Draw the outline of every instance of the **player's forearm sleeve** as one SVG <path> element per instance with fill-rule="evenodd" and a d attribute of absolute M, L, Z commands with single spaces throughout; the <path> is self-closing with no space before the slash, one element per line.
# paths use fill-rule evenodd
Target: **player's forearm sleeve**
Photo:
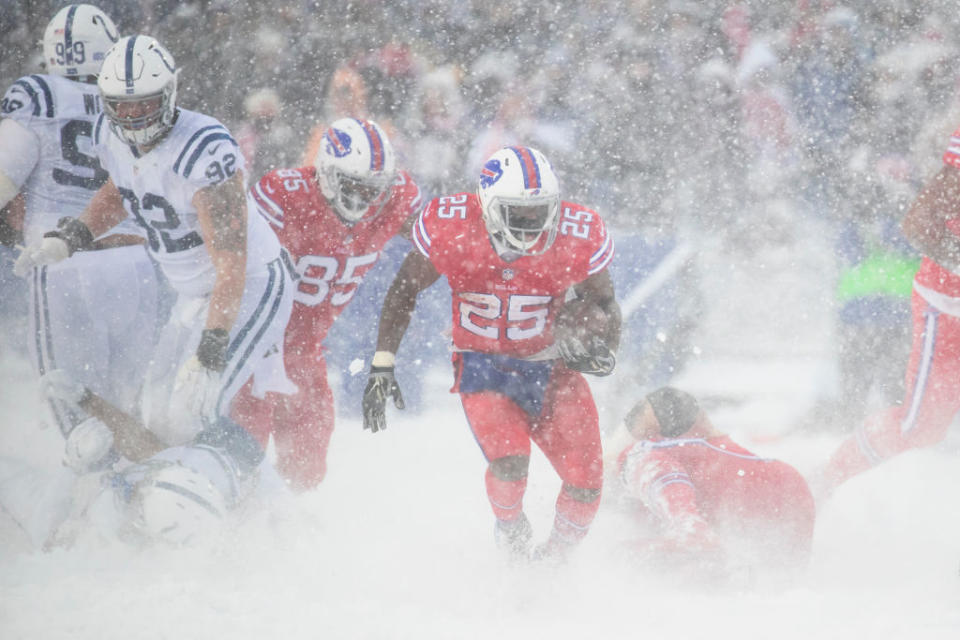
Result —
<path fill-rule="evenodd" d="M 39 141 L 36 135 L 18 122 L 10 118 L 0 119 L 0 209 L 17 195 L 39 160 Z"/>

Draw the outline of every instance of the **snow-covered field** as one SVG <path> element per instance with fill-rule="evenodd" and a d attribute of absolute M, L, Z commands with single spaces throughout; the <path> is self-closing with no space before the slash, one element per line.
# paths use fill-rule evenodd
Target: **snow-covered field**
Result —
<path fill-rule="evenodd" d="M 462 639 L 600 638 L 955 639 L 960 635 L 960 463 L 947 448 L 909 453 L 844 485 L 819 514 L 812 565 L 795 583 L 780 588 L 686 589 L 624 563 L 615 550 L 627 533 L 612 490 L 607 492 L 593 530 L 568 566 L 505 567 L 493 550 L 492 521 L 483 488 L 484 461 L 444 380 L 428 413 L 416 416 L 392 412 L 385 434 L 367 434 L 355 418 L 341 421 L 331 446 L 329 479 L 316 492 L 297 498 L 294 515 L 272 526 L 254 523 L 214 549 L 136 551 L 116 544 L 32 553 L 7 542 L 0 551 L 0 639 L 181 639 L 203 638 Z M 713 411 L 714 421 L 758 453 L 781 457 L 809 475 L 840 440 L 838 434 L 789 432 L 788 427 L 808 405 L 827 372 L 823 313 L 790 321 L 770 331 L 795 331 L 787 341 L 757 331 L 762 322 L 739 324 L 732 309 L 745 307 L 730 296 L 710 308 L 715 320 L 702 335 L 704 354 L 678 381 L 692 390 L 729 399 Z M 57 465 L 57 435 L 37 429 L 33 395 L 25 363 L 9 358 L 0 364 L 0 455 L 18 457 L 42 469 Z M 526 504 L 538 536 L 547 535 L 559 481 L 541 455 L 534 459 Z M 595 386 L 607 431 L 619 421 L 618 386 L 612 380 Z M 737 290 L 766 295 L 734 268 L 715 277 Z M 738 351 L 739 333 L 752 336 L 751 347 Z M 768 294 L 789 290 L 781 278 Z"/>

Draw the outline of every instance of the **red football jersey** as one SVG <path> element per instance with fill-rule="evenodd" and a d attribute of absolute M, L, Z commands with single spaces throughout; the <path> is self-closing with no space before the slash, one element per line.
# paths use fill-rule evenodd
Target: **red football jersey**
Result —
<path fill-rule="evenodd" d="M 920 267 L 915 277 L 915 281 L 922 286 L 950 297 L 960 298 L 960 276 L 943 267 L 927 256 L 924 256 Z M 951 135 L 949 145 L 943 155 L 943 162 L 960 170 L 960 128 Z M 947 221 L 947 227 L 950 233 L 960 236 L 960 206 L 958 206 L 956 216 Z"/>
<path fill-rule="evenodd" d="M 533 356 L 553 343 L 553 320 L 569 287 L 606 268 L 614 254 L 614 243 L 599 215 L 594 211 L 570 202 L 561 202 L 559 228 L 554 244 L 542 255 L 521 257 L 509 262 L 499 256 L 492 245 L 482 218 L 482 208 L 476 194 L 463 193 L 432 200 L 421 214 L 412 232 L 414 245 L 448 281 L 452 291 L 453 342 L 456 349 L 523 357 Z"/>
<path fill-rule="evenodd" d="M 664 489 L 673 484 L 685 484 L 695 489 L 696 509 L 713 526 L 740 526 L 751 523 L 765 522 L 773 526 L 781 521 L 799 526 L 805 536 L 812 533 L 814 513 L 813 500 L 806 482 L 794 468 L 781 461 L 759 457 L 734 442 L 727 436 L 717 436 L 706 439 L 682 439 L 635 443 L 621 453 L 619 463 L 622 481 L 627 484 L 635 495 L 644 495 L 660 514 L 677 512 L 678 505 L 670 504 L 672 494 Z"/>
<path fill-rule="evenodd" d="M 260 212 L 271 224 L 284 248 L 289 252 L 299 274 L 294 307 L 286 332 L 285 350 L 292 355 L 316 353 L 335 319 L 351 299 L 363 277 L 376 262 L 384 246 L 400 229 L 404 223 L 421 205 L 420 189 L 407 173 L 399 172 L 383 209 L 374 218 L 365 217 L 351 226 L 344 222 L 322 194 L 317 183 L 315 166 L 293 169 L 278 169 L 267 174 L 250 189 Z"/>

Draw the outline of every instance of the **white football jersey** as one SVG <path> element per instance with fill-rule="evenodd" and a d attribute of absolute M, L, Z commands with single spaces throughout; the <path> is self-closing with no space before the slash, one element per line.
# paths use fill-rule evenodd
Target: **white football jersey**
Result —
<path fill-rule="evenodd" d="M 218 184 L 244 169 L 244 159 L 235 140 L 225 126 L 215 118 L 180 108 L 174 125 L 157 146 L 142 156 L 113 132 L 105 116 L 100 117 L 93 130 L 101 163 L 122 195 L 126 210 L 145 232 L 150 250 L 174 288 L 185 295 L 204 295 L 211 291 L 215 278 L 215 270 L 201 235 L 197 212 L 192 201 L 198 190 Z M 280 245 L 268 223 L 257 213 L 253 201 L 247 194 L 247 274 L 265 273 L 266 264 L 280 255 Z"/>
<path fill-rule="evenodd" d="M 20 78 L 9 87 L 0 104 L 2 116 L 16 121 L 34 135 L 40 153 L 22 153 L 22 157 L 29 157 L 33 166 L 21 165 L 3 169 L 24 192 L 26 211 L 24 234 L 27 245 L 40 240 L 44 232 L 55 229 L 59 219 L 65 216 L 79 216 L 92 196 L 107 181 L 107 172 L 102 169 L 94 148 L 93 131 L 95 123 L 101 112 L 101 100 L 97 86 L 52 75 L 31 75 Z M 108 233 L 127 233 L 143 235 L 133 221 L 126 221 Z"/>

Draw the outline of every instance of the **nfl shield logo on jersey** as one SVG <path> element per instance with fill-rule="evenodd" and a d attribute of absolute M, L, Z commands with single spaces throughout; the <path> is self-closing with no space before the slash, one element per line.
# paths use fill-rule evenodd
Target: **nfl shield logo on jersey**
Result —
<path fill-rule="evenodd" d="M 331 127 L 324 135 L 324 139 L 326 144 L 326 149 L 328 153 L 332 153 L 337 158 L 343 157 L 350 153 L 351 147 L 351 138 L 346 132 Z"/>
<path fill-rule="evenodd" d="M 502 278 L 507 281 L 511 280 L 515 275 L 514 269 L 509 268 L 505 268 L 502 272 Z"/>
<path fill-rule="evenodd" d="M 499 159 L 492 159 L 485 164 L 481 171 L 480 182 L 480 186 L 485 189 L 496 183 L 500 179 L 503 174 Z"/>

